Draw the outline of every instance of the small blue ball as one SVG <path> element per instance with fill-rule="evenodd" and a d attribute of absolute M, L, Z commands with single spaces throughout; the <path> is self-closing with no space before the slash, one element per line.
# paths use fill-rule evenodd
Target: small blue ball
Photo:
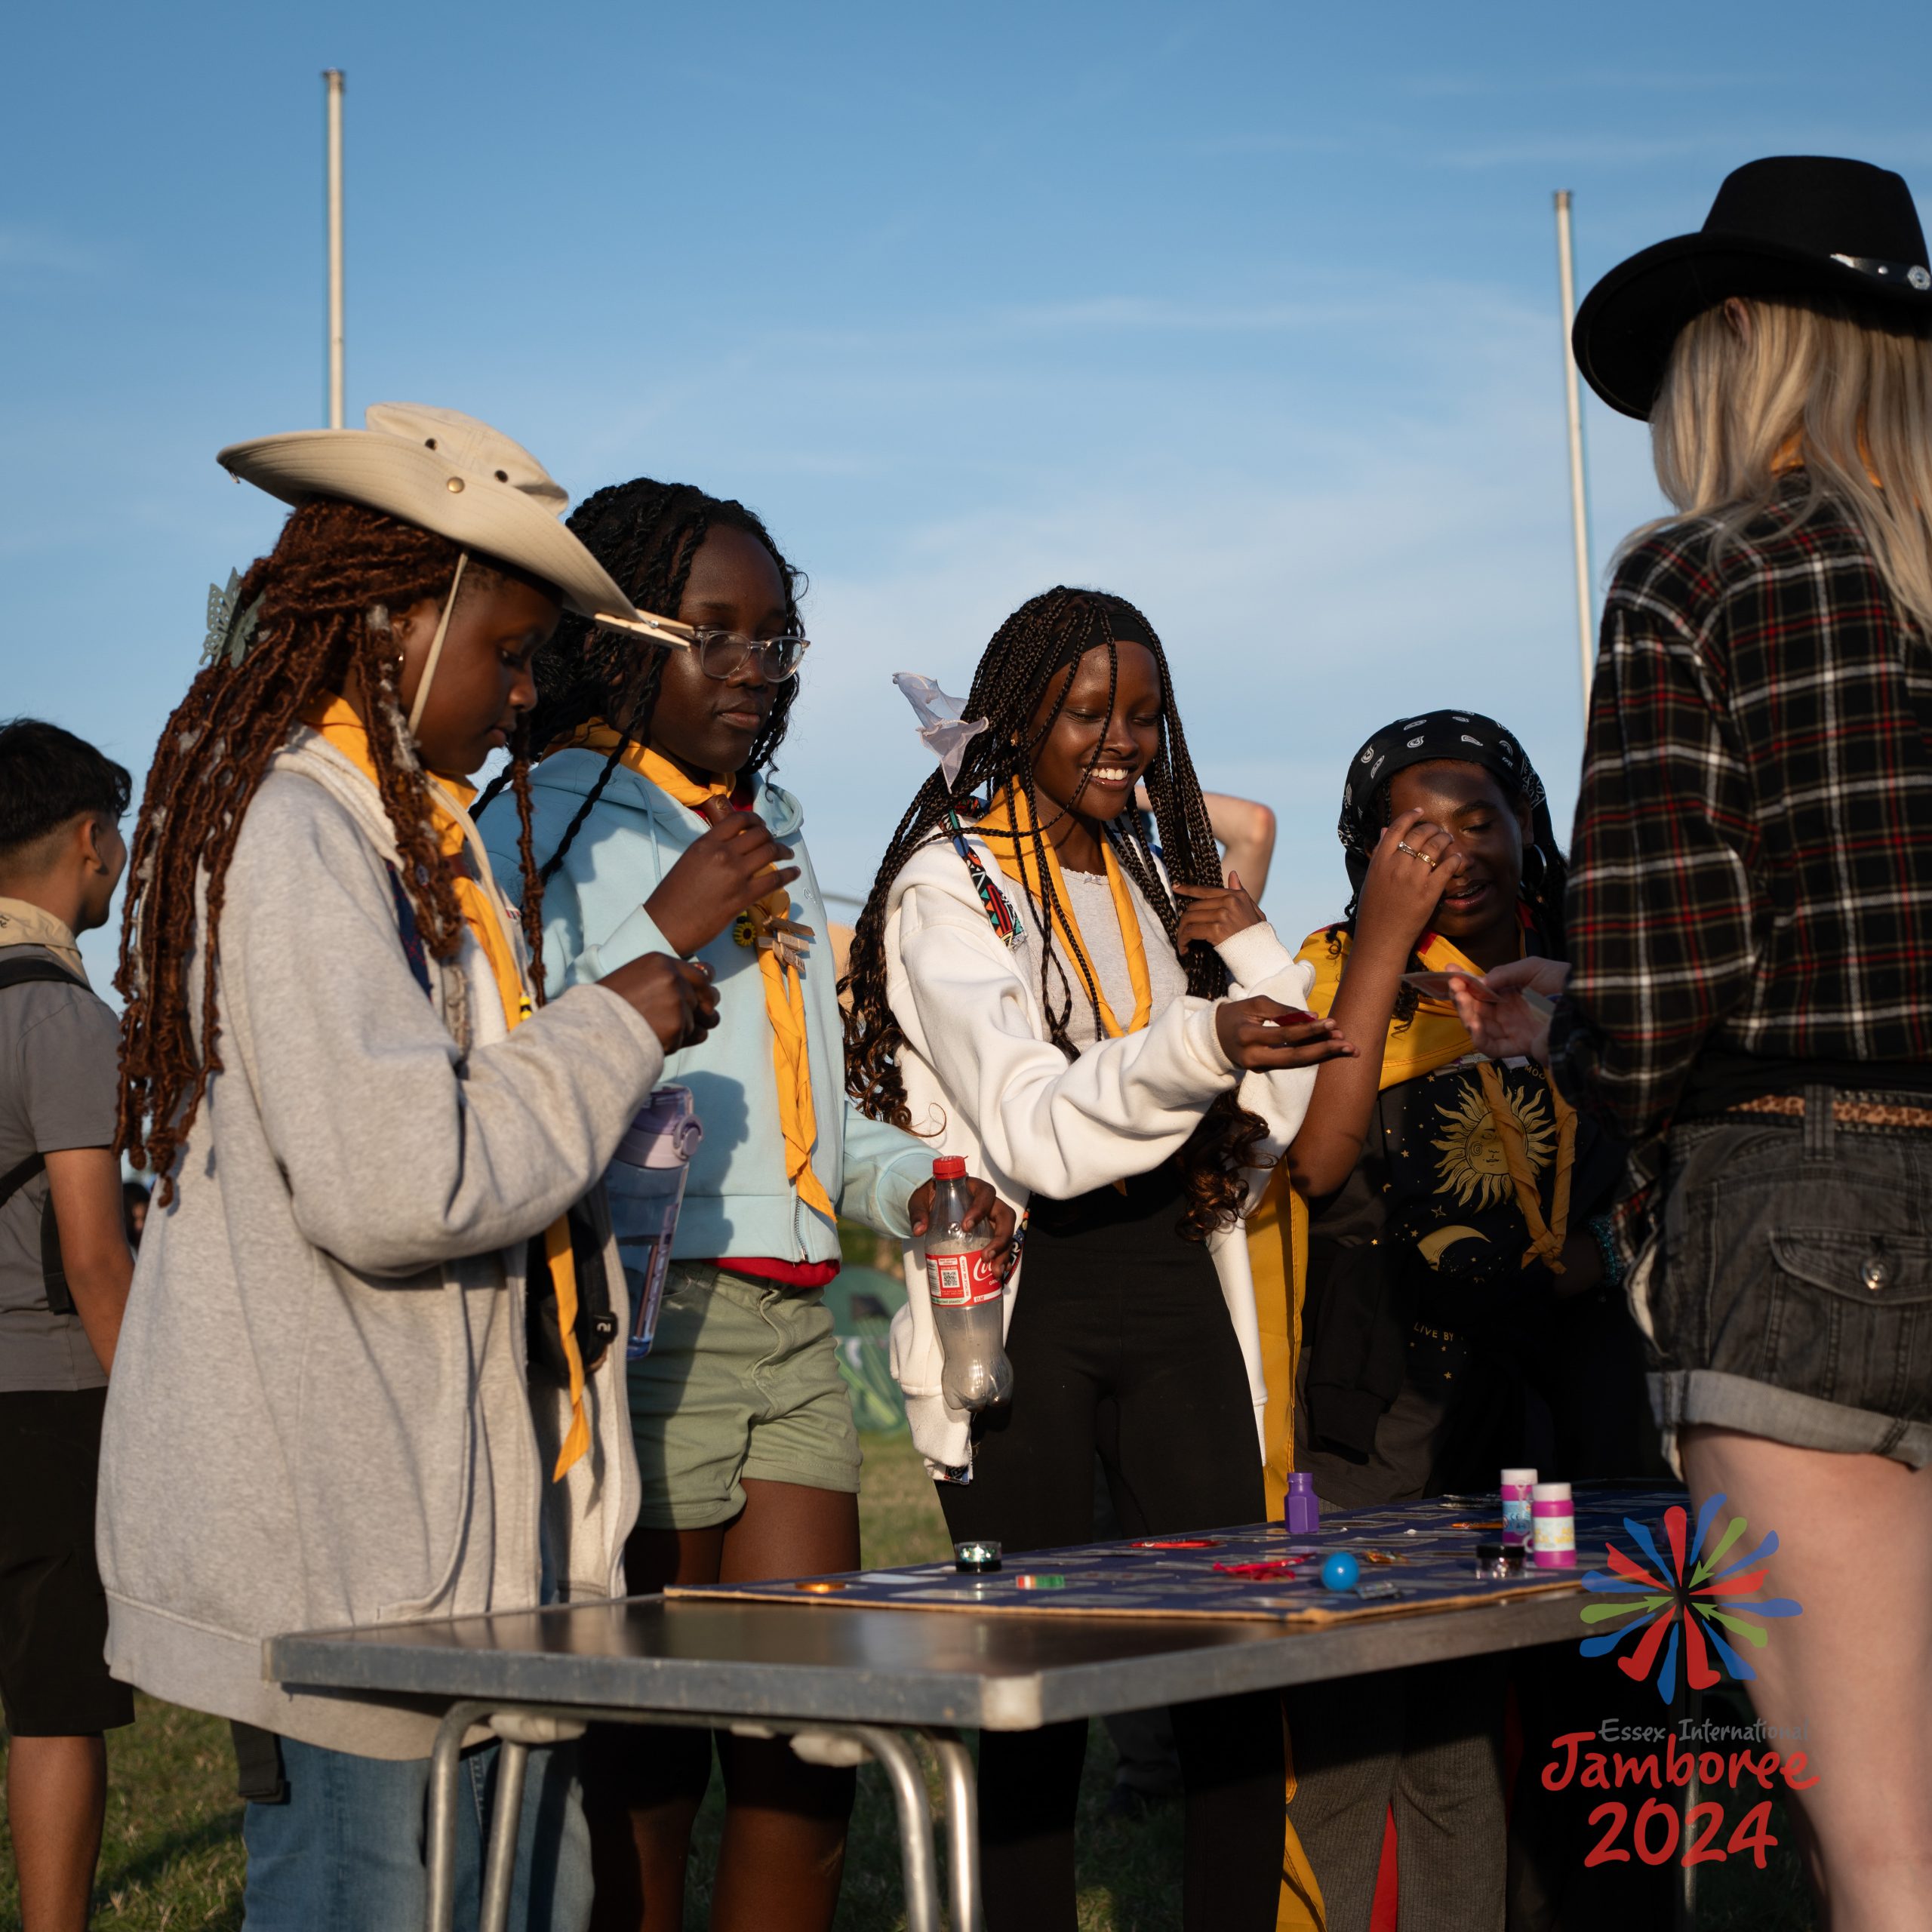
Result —
<path fill-rule="evenodd" d="M 1328 1556 L 1323 1563 L 1321 1573 L 1322 1584 L 1329 1590 L 1339 1592 L 1352 1589 L 1360 1577 L 1360 1566 L 1355 1557 L 1345 1552 L 1339 1552 Z"/>

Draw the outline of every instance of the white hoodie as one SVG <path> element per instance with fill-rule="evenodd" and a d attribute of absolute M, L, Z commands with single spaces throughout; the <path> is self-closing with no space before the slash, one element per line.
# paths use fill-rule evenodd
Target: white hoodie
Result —
<path fill-rule="evenodd" d="M 898 1054 L 913 1131 L 928 1137 L 934 1154 L 958 1155 L 1018 1211 L 1035 1192 L 1063 1200 L 1155 1168 L 1183 1146 L 1216 1097 L 1238 1084 L 1240 1103 L 1268 1125 L 1256 1154 L 1272 1164 L 1298 1132 L 1312 1089 L 1314 1069 L 1239 1075 L 1220 1047 L 1212 1001 L 1183 995 L 1140 1032 L 1096 1044 L 1071 1063 L 1048 1038 L 1041 1001 L 1038 917 L 1023 891 L 1004 878 L 989 848 L 970 841 L 1026 928 L 1011 949 L 993 932 L 965 862 L 950 841 L 927 846 L 909 860 L 891 887 L 884 924 L 888 1000 L 906 1040 Z M 891 1324 L 892 1369 L 906 1396 L 913 1440 L 931 1466 L 955 1469 L 970 1461 L 969 1417 L 946 1404 L 940 1388 L 943 1360 L 925 1288 L 922 1243 L 906 1249 L 909 1299 Z M 1304 1006 L 1312 977 L 1266 922 L 1241 932 L 1218 948 L 1241 998 L 1263 992 L 1289 1006 Z M 1266 1392 L 1244 1231 L 1238 1224 L 1221 1229 L 1208 1243 L 1247 1369 L 1261 1453 Z M 1252 1211 L 1269 1177 L 1266 1168 L 1251 1170 L 1247 1211 Z M 1009 1325 L 1024 1260 L 1005 1287 L 1004 1316 Z"/>

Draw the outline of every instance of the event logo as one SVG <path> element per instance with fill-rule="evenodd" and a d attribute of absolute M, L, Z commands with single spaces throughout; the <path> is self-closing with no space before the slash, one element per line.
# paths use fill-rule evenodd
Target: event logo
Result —
<path fill-rule="evenodd" d="M 1586 1625 L 1627 1620 L 1580 1644 L 1583 1656 L 1609 1656 L 1634 1634 L 1641 1633 L 1630 1654 L 1618 1657 L 1617 1667 L 1635 1681 L 1643 1682 L 1654 1672 L 1660 1697 L 1668 1704 L 1675 1694 L 1681 1650 L 1687 1685 L 1700 1691 L 1717 1685 L 1724 1672 L 1739 1680 L 1755 1681 L 1757 1674 L 1735 1645 L 1762 1650 L 1767 1632 L 1742 1611 L 1770 1619 L 1797 1616 L 1802 1608 L 1795 1599 L 1756 1598 L 1767 1572 L 1759 1564 L 1779 1546 L 1774 1531 L 1747 1554 L 1720 1567 L 1747 1531 L 1745 1518 L 1734 1517 L 1708 1552 L 1703 1548 L 1727 1498 L 1718 1494 L 1703 1505 L 1686 1552 L 1687 1511 L 1678 1506 L 1666 1511 L 1663 1526 L 1669 1561 L 1660 1553 L 1651 1527 L 1627 1517 L 1624 1526 L 1649 1563 L 1647 1567 L 1612 1543 L 1605 1546 L 1609 1571 L 1590 1571 L 1583 1580 L 1592 1595 L 1620 1600 L 1587 1604 L 1580 1614 Z M 1712 1667 L 1712 1651 L 1723 1670 Z"/>

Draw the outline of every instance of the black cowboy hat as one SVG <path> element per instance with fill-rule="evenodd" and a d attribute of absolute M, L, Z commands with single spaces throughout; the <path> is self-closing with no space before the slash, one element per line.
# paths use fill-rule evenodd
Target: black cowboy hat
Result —
<path fill-rule="evenodd" d="M 1932 332 L 1932 281 L 1925 240 L 1909 189 L 1900 175 L 1861 162 L 1827 157 L 1789 156 L 1763 158 L 1737 168 L 1723 181 L 1702 230 L 1647 248 L 1607 272 L 1589 293 L 1577 316 L 1573 338 L 1579 369 L 1598 395 L 1621 414 L 1647 419 L 1676 336 L 1694 317 L 1733 297 L 1836 298 L 1889 325 Z"/>

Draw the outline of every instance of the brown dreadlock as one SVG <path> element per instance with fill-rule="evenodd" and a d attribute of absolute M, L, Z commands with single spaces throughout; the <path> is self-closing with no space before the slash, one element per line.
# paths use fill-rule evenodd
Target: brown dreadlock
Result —
<path fill-rule="evenodd" d="M 124 997 L 117 1146 L 159 1177 L 161 1206 L 173 1198 L 173 1168 L 212 1075 L 220 1071 L 216 956 L 226 878 L 244 816 L 269 764 L 312 703 L 356 685 L 369 696 L 370 751 L 401 863 L 398 875 L 430 955 L 447 961 L 459 947 L 463 922 L 432 823 L 428 788 L 397 698 L 390 638 L 374 607 L 395 614 L 448 595 L 460 550 L 455 542 L 386 515 L 334 499 L 316 499 L 291 513 L 271 555 L 254 562 L 241 582 L 235 608 L 261 604 L 251 642 L 240 663 L 217 659 L 201 671 L 163 730 L 149 776 L 133 845 L 116 987 Z M 197 878 L 206 894 L 201 942 L 204 976 L 198 1020 L 189 1011 L 189 983 L 197 928 Z M 465 594 L 515 571 L 473 556 L 463 583 Z M 523 923 L 526 934 L 537 928 L 535 867 L 526 865 Z M 527 786 L 518 783 L 525 853 L 529 848 Z"/>
<path fill-rule="evenodd" d="M 1164 650 L 1146 618 L 1122 598 L 1060 586 L 1028 601 L 998 629 L 977 666 L 964 715 L 988 720 L 989 728 L 973 737 L 952 785 L 937 771 L 924 783 L 895 831 L 857 928 L 850 955 L 847 1066 L 848 1092 L 864 1113 L 910 1131 L 912 1125 L 897 1053 L 905 1039 L 885 997 L 885 906 L 891 884 L 914 852 L 950 836 L 949 817 L 968 823 L 980 814 L 977 800 L 995 798 L 1010 784 L 1029 804 L 1036 876 L 1048 903 L 1039 924 L 1042 954 L 1041 995 L 1051 1040 L 1071 1060 L 1078 1054 L 1066 1030 L 1075 992 L 1066 968 L 1055 955 L 1054 928 L 1057 907 L 1041 828 L 1058 814 L 1042 809 L 1033 783 L 1032 760 L 1058 716 L 1080 660 L 1089 649 L 1106 648 L 1110 660 L 1109 711 L 1118 678 L 1118 645 L 1137 641 L 1150 651 L 1158 669 L 1162 701 L 1159 744 L 1146 779 L 1161 848 L 1158 863 L 1142 815 L 1130 809 L 1106 831 L 1120 866 L 1173 939 L 1183 912 L 1161 875 L 1180 884 L 1220 886 L 1223 881 L 1206 806 L 1184 740 Z M 1247 1170 L 1266 1124 L 1225 1094 L 1214 1104 L 1178 1156 L 1189 1203 L 1180 1231 L 1198 1241 L 1235 1220 L 1245 1196 Z M 1211 947 L 1193 946 L 1183 958 L 1191 993 L 1211 999 L 1225 995 L 1231 983 L 1226 968 Z M 1074 959 L 1098 1032 L 1098 990 L 1087 961 Z M 1051 690 L 1051 708 L 1037 726 L 1034 716 Z"/>

